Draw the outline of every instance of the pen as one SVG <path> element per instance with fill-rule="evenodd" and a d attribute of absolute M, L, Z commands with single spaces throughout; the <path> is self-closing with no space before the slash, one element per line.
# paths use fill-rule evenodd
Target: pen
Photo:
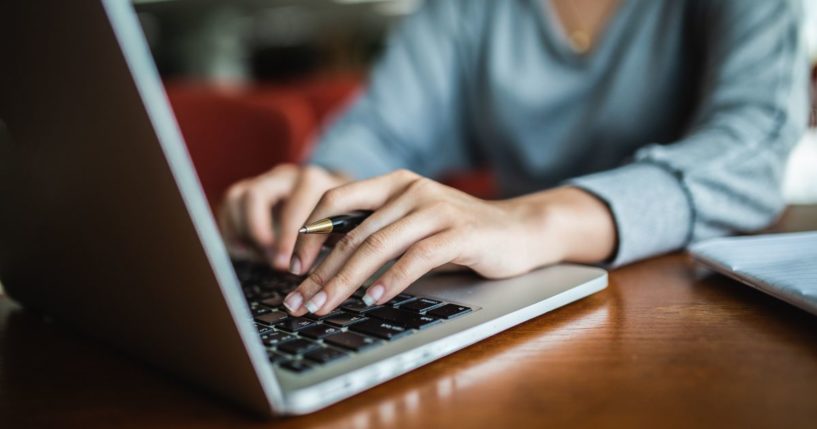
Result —
<path fill-rule="evenodd" d="M 344 233 L 349 231 L 364 221 L 373 212 L 368 210 L 361 210 L 342 215 L 334 216 L 328 218 L 322 219 L 304 226 L 299 229 L 299 233 L 306 234 L 317 234 Z"/>

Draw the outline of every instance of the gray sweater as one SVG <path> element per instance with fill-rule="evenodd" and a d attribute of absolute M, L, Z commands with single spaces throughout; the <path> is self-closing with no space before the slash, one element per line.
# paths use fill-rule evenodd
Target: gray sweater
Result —
<path fill-rule="evenodd" d="M 547 0 L 427 0 L 420 11 L 405 21 L 389 41 L 385 54 L 373 70 L 366 92 L 324 133 L 310 161 L 363 179 L 403 167 L 434 178 L 450 170 L 489 166 L 496 173 L 503 195 L 512 196 L 566 184 L 580 187 L 604 200 L 614 214 L 619 240 L 613 266 L 683 247 L 696 240 L 734 232 L 755 230 L 770 224 L 783 207 L 779 185 L 786 158 L 805 127 L 807 115 L 807 64 L 799 35 L 801 4 L 794 0 L 623 0 L 592 52 L 584 57 L 571 51 Z"/>

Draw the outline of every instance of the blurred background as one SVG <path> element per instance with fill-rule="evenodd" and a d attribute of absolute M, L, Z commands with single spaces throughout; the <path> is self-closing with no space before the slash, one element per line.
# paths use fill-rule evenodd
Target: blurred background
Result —
<path fill-rule="evenodd" d="M 140 18 L 193 158 L 209 198 L 215 204 L 229 184 L 241 178 L 261 173 L 276 163 L 302 160 L 310 149 L 314 137 L 354 96 L 365 81 L 366 73 L 385 45 L 384 35 L 401 19 L 415 10 L 420 0 L 135 0 Z M 793 153 L 786 176 L 784 190 L 788 201 L 795 203 L 817 203 L 817 133 L 812 129 Z M 464 172 L 445 179 L 449 183 L 481 196 L 490 196 L 493 191 L 489 172 Z M 817 1 L 805 0 L 808 11 L 804 27 L 812 61 L 817 61 Z"/>
<path fill-rule="evenodd" d="M 232 83 L 301 79 L 310 74 L 342 72 L 364 72 L 383 47 L 384 35 L 393 24 L 416 8 L 419 0 L 135 0 L 139 14 L 161 72 L 166 77 L 193 78 Z"/>
<path fill-rule="evenodd" d="M 357 94 L 373 62 L 384 48 L 385 36 L 393 25 L 417 8 L 417 0 L 136 0 L 137 11 L 198 173 L 211 204 L 217 204 L 227 187 L 239 179 L 259 174 L 278 163 L 302 161 L 310 150 L 314 138 L 336 114 Z"/>
<path fill-rule="evenodd" d="M 135 0 L 140 19 L 210 204 L 217 205 L 228 185 L 239 179 L 259 174 L 277 163 L 301 161 L 309 151 L 315 136 L 355 95 L 361 86 L 372 63 L 384 48 L 386 34 L 400 19 L 414 11 L 422 0 Z M 791 155 L 784 180 L 784 194 L 790 203 L 817 204 L 817 111 L 812 106 L 811 119 L 812 127 Z M 448 183 L 477 195 L 490 196 L 493 192 L 490 172 L 463 172 L 447 178 Z M 813 67 L 817 62 L 817 1 L 805 0 L 804 33 Z M 812 85 L 812 100 L 817 99 L 817 86 Z M 812 81 L 817 80 L 817 71 L 813 71 Z"/>

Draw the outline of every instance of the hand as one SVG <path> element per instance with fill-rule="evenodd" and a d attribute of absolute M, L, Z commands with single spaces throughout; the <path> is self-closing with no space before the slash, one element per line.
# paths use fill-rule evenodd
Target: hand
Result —
<path fill-rule="evenodd" d="M 401 170 L 379 177 L 340 186 L 325 192 L 306 223 L 355 210 L 374 210 L 373 214 L 339 241 L 331 252 L 297 289 L 287 296 L 284 303 L 293 315 L 300 316 L 308 311 L 320 315 L 326 315 L 349 297 L 353 292 L 388 261 L 398 258 L 367 290 L 364 300 L 368 305 L 385 303 L 430 270 L 449 263 L 467 267 L 487 278 L 503 278 L 525 273 L 537 267 L 569 258 L 602 260 L 611 254 L 615 241 L 615 229 L 607 207 L 594 197 L 578 189 L 564 188 L 504 201 L 485 201 L 407 171 Z M 304 274 L 313 265 L 326 235 L 302 235 L 296 243 L 292 265 L 301 268 L 294 274 Z M 597 224 L 588 226 L 577 223 L 575 219 Z M 589 243 L 584 235 L 588 233 L 596 235 Z"/>
<path fill-rule="evenodd" d="M 327 171 L 317 166 L 300 166 L 289 164 L 282 164 L 259 176 L 236 183 L 229 189 L 220 211 L 219 222 L 222 233 L 231 253 L 235 256 L 261 255 L 275 268 L 281 270 L 290 270 L 290 259 L 297 237 L 299 228 L 303 225 L 312 209 L 325 191 L 349 181 L 345 176 Z M 274 207 L 277 215 L 273 217 Z"/>

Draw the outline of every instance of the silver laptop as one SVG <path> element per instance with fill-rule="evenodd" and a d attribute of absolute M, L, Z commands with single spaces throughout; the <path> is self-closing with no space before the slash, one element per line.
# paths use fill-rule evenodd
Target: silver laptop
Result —
<path fill-rule="evenodd" d="M 249 262 L 231 262 L 195 174 L 131 3 L 118 0 L 28 0 L 0 2 L 0 137 L 0 279 L 11 296 L 26 307 L 39 312 L 257 412 L 267 415 L 308 413 L 348 397 L 537 316 L 606 288 L 607 276 L 602 269 L 571 265 L 552 266 L 514 279 L 491 282 L 466 274 L 424 277 L 388 306 L 367 309 L 352 297 L 332 319 L 292 319 L 278 309 L 279 297 L 299 280 Z"/>

